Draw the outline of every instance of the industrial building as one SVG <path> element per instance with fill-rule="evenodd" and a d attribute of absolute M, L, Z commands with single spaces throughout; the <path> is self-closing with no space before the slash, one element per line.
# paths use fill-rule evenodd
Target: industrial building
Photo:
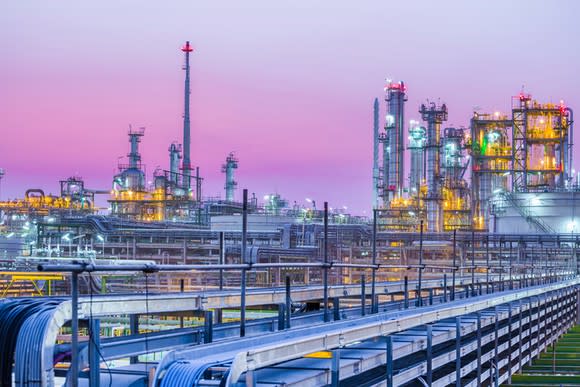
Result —
<path fill-rule="evenodd" d="M 474 112 L 469 128 L 441 128 L 448 116 L 448 106 L 428 101 L 417 109 L 425 126 L 411 120 L 406 131 L 404 118 L 407 87 L 405 83 L 388 81 L 385 90 L 386 109 L 384 131 L 380 133 L 380 106 L 377 99 L 374 104 L 374 149 L 373 172 L 374 207 L 380 219 L 379 226 L 382 230 L 417 231 L 423 223 L 424 230 L 430 232 L 461 230 L 504 232 L 512 231 L 557 233 L 578 232 L 575 212 L 578 184 L 573 168 L 573 111 L 562 102 L 558 104 L 537 102 L 523 92 L 512 98 L 511 114 Z M 405 148 L 410 151 L 409 179 L 404 179 Z M 405 147 L 405 132 L 409 136 Z"/>

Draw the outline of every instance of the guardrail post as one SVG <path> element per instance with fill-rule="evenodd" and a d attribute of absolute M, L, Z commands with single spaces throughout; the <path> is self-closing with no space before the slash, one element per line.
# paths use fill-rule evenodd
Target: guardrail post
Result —
<path fill-rule="evenodd" d="M 456 327 L 455 348 L 455 353 L 456 357 L 455 362 L 456 380 L 455 387 L 461 387 L 461 317 L 456 317 L 455 322 Z"/>
<path fill-rule="evenodd" d="M 519 306 L 518 319 L 519 319 L 518 330 L 518 373 L 521 373 L 522 365 L 522 350 L 523 340 L 522 336 L 523 330 L 523 304 L 521 300 L 519 302 Z"/>
<path fill-rule="evenodd" d="M 452 280 L 451 297 L 451 301 L 455 301 L 455 297 L 456 277 L 457 266 L 456 261 L 457 258 L 456 253 L 456 234 L 457 230 L 455 229 L 454 228 L 453 235 L 453 263 Z"/>
<path fill-rule="evenodd" d="M 255 372 L 254 370 L 248 370 L 246 373 L 245 382 L 245 386 L 248 387 L 256 387 L 256 383 Z"/>
<path fill-rule="evenodd" d="M 334 387 L 339 387 L 340 383 L 340 348 L 336 348 L 332 353 L 331 368 L 331 386 Z"/>
<path fill-rule="evenodd" d="M 489 274 L 490 268 L 490 261 L 489 240 L 489 236 L 486 236 L 485 240 L 486 244 L 486 294 L 490 294 L 490 278 Z"/>
<path fill-rule="evenodd" d="M 482 353 L 481 342 L 482 337 L 481 330 L 481 314 L 482 313 L 478 312 L 476 313 L 477 317 L 477 386 L 481 386 L 481 375 L 482 371 L 481 362 Z"/>
<path fill-rule="evenodd" d="M 213 311 L 205 311 L 204 314 L 204 343 L 211 343 L 213 340 Z"/>
<path fill-rule="evenodd" d="M 364 316 L 365 316 L 366 312 L 366 288 L 365 284 L 366 280 L 364 273 L 361 277 L 361 315 Z"/>
<path fill-rule="evenodd" d="M 339 321 L 340 319 L 340 301 L 339 297 L 333 297 L 333 317 L 334 321 Z"/>
<path fill-rule="evenodd" d="M 280 331 L 285 329 L 285 317 L 286 307 L 284 303 L 280 303 L 279 305 L 278 303 L 278 330 Z"/>
<path fill-rule="evenodd" d="M 511 348 L 512 344 L 512 328 L 513 316 L 512 305 L 510 302 L 508 305 L 508 348 Z M 511 384 L 512 366 L 511 356 L 511 352 L 508 350 L 507 354 L 508 366 L 507 368 L 508 372 L 507 371 L 508 377 L 508 384 Z"/>
<path fill-rule="evenodd" d="M 99 355 L 100 351 L 100 319 L 91 319 L 89 322 L 90 326 L 89 343 L 89 387 L 100 387 L 100 359 Z"/>
<path fill-rule="evenodd" d="M 420 222 L 420 228 L 419 261 L 418 275 L 417 292 L 417 306 L 420 307 L 422 306 L 422 284 L 423 262 L 423 234 L 424 222 L 422 219 Z"/>
<path fill-rule="evenodd" d="M 243 191 L 243 201 L 242 224 L 241 258 L 241 264 L 248 264 L 246 253 L 247 241 L 247 196 L 248 192 L 246 188 Z M 246 315 L 246 286 L 247 276 L 246 269 L 241 269 L 241 285 L 240 320 L 240 337 L 244 337 L 246 333 L 245 331 Z"/>
<path fill-rule="evenodd" d="M 433 305 L 433 289 L 430 288 L 428 291 L 429 299 L 429 305 Z"/>
<path fill-rule="evenodd" d="M 499 338 L 498 334 L 499 330 L 499 310 L 497 306 L 494 308 L 495 314 L 494 337 L 494 355 L 495 371 L 494 375 L 495 387 L 499 387 L 499 353 L 498 355 Z"/>
<path fill-rule="evenodd" d="M 286 275 L 285 281 L 286 303 L 286 310 L 284 314 L 285 316 L 285 328 L 288 329 L 291 327 L 291 318 L 292 308 L 291 293 L 291 289 L 290 276 Z"/>
<path fill-rule="evenodd" d="M 220 245 L 219 254 L 219 264 L 221 265 L 225 264 L 225 234 L 222 230 L 219 234 L 219 247 Z M 221 308 L 215 310 L 216 320 L 217 323 L 220 324 L 223 322 L 223 312 Z M 224 282 L 224 270 L 220 268 L 219 273 L 219 291 L 223 290 Z"/>
<path fill-rule="evenodd" d="M 427 372 L 427 384 L 429 387 L 432 386 L 433 378 L 432 357 L 433 359 L 432 342 L 432 325 L 428 324 L 427 327 L 427 348 L 426 352 Z"/>
<path fill-rule="evenodd" d="M 533 337 L 532 326 L 533 304 L 533 298 L 530 299 L 529 322 L 528 329 L 528 333 L 530 340 L 530 346 L 529 344 L 530 349 L 530 353 L 528 361 L 528 365 L 532 367 L 533 356 L 534 358 L 533 351 L 533 342 L 532 344 Z M 536 351 L 537 351 L 539 339 L 539 326 L 538 324 L 538 329 L 536 330 L 538 337 L 537 335 L 536 346 Z M 537 319 L 534 323 L 535 326 L 538 323 L 540 311 L 539 304 L 539 298 L 538 301 L 538 321 Z"/>
<path fill-rule="evenodd" d="M 404 308 L 407 309 L 409 308 L 409 293 L 408 280 L 408 276 L 405 276 L 404 279 Z M 580 319 L 580 315 L 579 313 L 579 317 Z"/>
<path fill-rule="evenodd" d="M 447 295 L 448 291 L 447 286 L 447 275 L 448 274 L 444 273 L 443 282 L 443 302 L 447 302 Z"/>
<path fill-rule="evenodd" d="M 393 341 L 392 336 L 386 336 L 386 371 L 387 369 L 386 376 L 386 383 L 387 387 L 393 387 L 393 374 L 394 370 L 393 363 Z"/>
<path fill-rule="evenodd" d="M 133 335 L 138 335 L 139 333 L 139 315 L 135 314 L 131 314 L 129 317 L 129 326 L 130 334 Z M 134 364 L 138 363 L 138 356 L 134 356 L 130 357 L 130 364 Z"/>

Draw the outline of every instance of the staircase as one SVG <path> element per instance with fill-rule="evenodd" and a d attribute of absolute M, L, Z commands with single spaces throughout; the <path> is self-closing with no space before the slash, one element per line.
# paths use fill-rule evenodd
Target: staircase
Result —
<path fill-rule="evenodd" d="M 535 216 L 529 208 L 530 207 L 523 206 L 516 200 L 511 192 L 501 192 L 501 197 L 515 209 L 528 223 L 539 231 L 546 233 L 555 233 L 555 231 L 544 221 L 539 217 Z"/>

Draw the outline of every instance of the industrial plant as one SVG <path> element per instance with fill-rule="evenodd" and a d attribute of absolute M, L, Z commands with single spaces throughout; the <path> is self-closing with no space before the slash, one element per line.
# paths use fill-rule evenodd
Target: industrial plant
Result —
<path fill-rule="evenodd" d="M 385 88 L 386 113 L 384 131 L 380 132 L 380 103 L 375 99 L 374 110 L 374 146 L 373 175 L 374 207 L 380 211 L 381 227 L 386 230 L 417 231 L 422 220 L 428 232 L 440 232 L 457 230 L 482 232 L 567 233 L 578 231 L 573 211 L 578 184 L 573 167 L 573 111 L 561 101 L 557 104 L 537 102 L 528 94 L 522 92 L 512 98 L 511 114 L 474 112 L 468 128 L 442 128 L 448 116 L 448 106 L 429 102 L 417 107 L 423 123 L 411 120 L 405 131 L 405 107 L 407 88 L 404 82 L 393 82 L 389 80 Z M 405 174 L 405 150 L 409 151 L 410 165 L 407 180 Z"/>
<path fill-rule="evenodd" d="M 120 163 L 109 188 L 90 189 L 79 175 L 62 180 L 58 196 L 31 187 L 21 199 L 0 201 L 0 385 L 5 386 L 388 386 L 517 386 L 528 377 L 548 375 L 562 385 L 580 375 L 563 350 L 561 336 L 573 337 L 580 317 L 578 258 L 580 231 L 575 212 L 580 186 L 573 165 L 573 110 L 564 103 L 540 103 L 523 91 L 512 97 L 510 113 L 476 111 L 465 126 L 446 127 L 450 105 L 427 101 L 419 106 L 407 106 L 409 90 L 405 82 L 387 80 L 382 101 L 377 97 L 369 114 L 373 139 L 372 198 L 363 198 L 373 215 L 363 218 L 311 198 L 300 204 L 274 192 L 262 196 L 248 191 L 235 175 L 245 164 L 233 152 L 225 154 L 221 170 L 224 176 L 223 197 L 206 197 L 203 190 L 204 178 L 191 153 L 190 76 L 193 47 L 188 41 L 181 49 L 184 59 L 183 141 L 167 143 L 167 166 L 147 175 L 140 146 L 148 129 L 129 126 L 126 161 Z M 98 197 L 105 198 L 110 208 L 104 213 L 96 203 Z M 407 120 L 416 113 L 421 120 Z"/>

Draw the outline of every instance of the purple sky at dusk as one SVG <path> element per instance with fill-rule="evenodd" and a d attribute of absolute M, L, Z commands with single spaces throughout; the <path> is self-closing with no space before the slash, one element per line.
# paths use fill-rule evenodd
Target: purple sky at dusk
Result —
<path fill-rule="evenodd" d="M 1 199 L 23 197 L 25 189 L 35 187 L 57 194 L 58 180 L 80 174 L 91 189 L 110 189 L 118 158 L 128 153 L 127 125 L 147 127 L 141 150 L 149 178 L 157 166 L 168 169 L 168 144 L 182 140 L 183 80 L 181 44 L 190 39 L 196 50 L 192 58 L 192 161 L 204 175 L 204 196 L 223 195 L 224 178 L 219 170 L 228 152 L 234 151 L 240 160 L 238 198 L 243 187 L 260 196 L 274 192 L 303 204 L 306 196 L 334 206 L 346 205 L 358 214 L 371 207 L 372 127 L 372 101 L 383 97 L 384 78 L 406 81 L 408 88 L 407 120 L 419 117 L 416 107 L 427 98 L 446 102 L 450 112 L 448 126 L 467 126 L 474 106 L 489 111 L 508 111 L 511 99 L 525 84 L 525 90 L 543 102 L 564 100 L 572 108 L 580 109 L 580 43 L 580 1 L 363 1 L 93 1 L 30 1 L 2 1 L 0 7 L 0 165 L 7 173 L 1 184 Z"/>

